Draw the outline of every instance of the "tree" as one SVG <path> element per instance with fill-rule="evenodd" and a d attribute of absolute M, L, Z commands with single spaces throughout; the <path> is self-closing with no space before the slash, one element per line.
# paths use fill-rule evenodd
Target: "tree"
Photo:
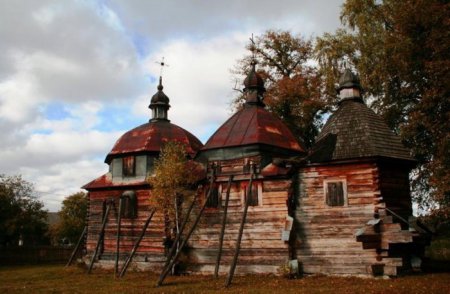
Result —
<path fill-rule="evenodd" d="M 450 103 L 449 99 L 450 57 L 450 5 L 448 1 L 432 0 L 407 0 L 403 1 L 391 0 L 378 1 L 372 0 L 346 0 L 341 15 L 341 20 L 344 26 L 334 34 L 326 34 L 317 41 L 316 51 L 321 70 L 326 80 L 327 92 L 328 96 L 334 96 L 334 85 L 337 80 L 339 71 L 345 65 L 355 68 L 358 72 L 372 107 L 379 113 L 383 115 L 391 128 L 400 134 L 405 144 L 413 150 L 414 155 L 418 162 L 418 166 L 413 172 L 413 195 L 422 208 L 429 208 L 434 205 L 450 218 L 450 130 L 449 123 Z"/>
<path fill-rule="evenodd" d="M 24 245 L 36 245 L 44 242 L 47 230 L 47 222 L 46 224 L 47 212 L 43 208 L 43 204 L 34 194 L 34 188 L 32 184 L 22 179 L 22 176 L 8 176 L 0 173 L 0 246 L 5 246 L 18 245 L 19 241 Z"/>
<path fill-rule="evenodd" d="M 306 40 L 299 35 L 294 37 L 289 31 L 269 31 L 260 36 L 256 37 L 255 42 L 247 46 L 250 54 L 239 60 L 233 72 L 238 75 L 244 76 L 248 73 L 252 60 L 256 59 L 258 66 L 258 72 L 265 81 L 266 90 L 264 101 L 269 110 L 281 118 L 297 138 L 304 143 L 306 147 L 310 147 L 322 124 L 321 116 L 326 110 L 327 101 L 323 99 L 321 82 L 321 77 L 317 69 L 311 64 L 313 49 L 311 40 Z M 238 106 L 243 97 L 239 96 L 232 102 L 234 106 Z"/>
<path fill-rule="evenodd" d="M 165 234 L 167 239 L 172 239 L 172 230 L 179 234 L 179 229 L 181 217 L 181 207 L 183 202 L 191 199 L 195 192 L 193 188 L 195 183 L 199 180 L 199 175 L 197 169 L 197 164 L 189 160 L 183 144 L 176 142 L 167 142 L 163 147 L 161 151 L 160 156 L 155 162 L 154 175 L 149 178 L 149 182 L 152 187 L 152 194 L 149 203 L 159 211 L 163 212 L 165 221 Z"/>
<path fill-rule="evenodd" d="M 77 242 L 86 224 L 88 201 L 87 194 L 80 191 L 65 198 L 62 203 L 62 207 L 60 212 L 58 213 L 60 218 L 54 229 L 54 233 L 56 238 L 60 243 L 63 239 L 69 243 L 74 244 Z"/>

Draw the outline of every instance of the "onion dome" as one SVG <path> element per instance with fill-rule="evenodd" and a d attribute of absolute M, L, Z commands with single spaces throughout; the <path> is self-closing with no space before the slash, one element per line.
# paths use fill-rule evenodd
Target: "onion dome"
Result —
<path fill-rule="evenodd" d="M 301 146 L 287 126 L 277 117 L 265 109 L 262 101 L 265 90 L 263 80 L 257 73 L 255 69 L 255 63 L 253 63 L 251 70 L 244 82 L 244 90 L 246 102 L 243 108 L 226 121 L 209 139 L 202 149 L 202 152 L 207 150 L 254 145 L 266 146 L 271 150 L 282 150 L 296 154 L 304 152 L 304 148 Z M 247 150 L 254 149 L 248 147 Z"/>
<path fill-rule="evenodd" d="M 244 87 L 245 85 L 244 91 L 246 98 L 246 102 L 249 103 L 255 103 L 260 104 L 262 103 L 263 95 L 266 90 L 264 86 L 264 81 L 261 77 L 256 71 L 256 62 L 252 60 L 252 68 L 250 72 L 247 76 L 244 81 Z"/>
<path fill-rule="evenodd" d="M 350 70 L 346 69 L 340 80 L 339 93 L 342 99 L 336 112 L 327 121 L 317 138 L 317 142 L 313 147 L 312 154 L 309 161 L 316 162 L 321 162 L 335 160 L 344 160 L 368 157 L 380 157 L 404 160 L 414 162 L 408 149 L 404 147 L 399 136 L 395 134 L 390 130 L 385 121 L 365 104 L 360 95 L 361 87 L 357 78 Z"/>
<path fill-rule="evenodd" d="M 346 88 L 355 88 L 362 89 L 360 85 L 360 81 L 358 76 L 351 71 L 349 68 L 345 69 L 339 80 L 339 86 L 338 91 L 339 91 Z"/>
<path fill-rule="evenodd" d="M 352 99 L 356 101 L 363 102 L 361 95 L 363 91 L 362 86 L 361 88 L 359 77 L 355 74 L 349 69 L 345 69 L 339 80 L 339 85 L 337 89 L 339 95 L 341 99 L 340 103 L 344 100 Z"/>
<path fill-rule="evenodd" d="M 162 120 L 168 120 L 168 116 L 167 112 L 170 107 L 169 103 L 169 99 L 167 95 L 163 92 L 162 77 L 161 78 L 160 76 L 158 88 L 157 86 L 158 91 L 152 96 L 151 101 L 149 107 L 152 111 L 152 117 L 151 121 Z"/>
<path fill-rule="evenodd" d="M 192 158 L 203 145 L 195 136 L 186 130 L 178 126 L 167 121 L 160 121 L 152 121 L 142 125 L 127 132 L 119 138 L 107 156 L 104 162 L 109 163 L 114 156 L 130 153 L 159 153 L 165 142 L 174 141 L 182 143 L 186 146 L 186 151 Z"/>
<path fill-rule="evenodd" d="M 114 156 L 118 155 L 131 154 L 159 153 L 166 142 L 173 141 L 183 143 L 186 147 L 186 152 L 193 158 L 197 152 L 204 145 L 195 136 L 186 130 L 172 123 L 168 119 L 169 99 L 163 92 L 162 80 L 161 77 L 157 88 L 158 92 L 152 96 L 149 108 L 152 109 L 152 117 L 149 122 L 133 129 L 127 132 L 119 138 L 107 156 L 105 162 L 109 164 Z"/>

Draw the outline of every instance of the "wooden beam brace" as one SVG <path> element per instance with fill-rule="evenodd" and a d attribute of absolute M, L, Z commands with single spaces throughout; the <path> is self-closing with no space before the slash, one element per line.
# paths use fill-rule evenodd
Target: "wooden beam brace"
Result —
<path fill-rule="evenodd" d="M 214 181 L 214 174 L 212 174 L 211 178 L 210 189 L 209 189 L 207 197 L 198 214 L 193 225 L 190 229 L 188 233 L 182 243 L 179 249 L 174 256 L 163 270 L 157 283 L 157 286 L 161 286 L 164 280 L 172 267 L 178 259 L 184 247 L 187 243 L 191 235 L 195 229 L 210 198 L 212 194 L 212 192 Z M 172 247 L 176 246 L 176 242 Z M 170 257 L 171 256 L 168 256 L 168 261 Z M 174 251 L 171 248 L 171 252 Z"/>
<path fill-rule="evenodd" d="M 238 235 L 238 239 L 237 239 L 235 252 L 227 279 L 225 285 L 225 287 L 229 287 L 231 284 L 234 274 L 238 259 L 239 255 L 241 242 L 243 233 L 244 226 L 246 221 L 247 214 L 250 201 L 248 200 L 251 198 L 253 178 L 254 173 L 252 168 L 252 172 L 247 190 L 245 201 L 245 206 L 242 218 Z"/>
<path fill-rule="evenodd" d="M 156 212 L 156 209 L 153 209 L 150 215 L 146 221 L 145 223 L 142 231 L 131 252 L 129 256 L 126 260 L 122 269 L 119 276 L 121 278 L 123 277 L 139 246 L 141 241 L 145 235 L 147 229 L 155 212 Z"/>
<path fill-rule="evenodd" d="M 225 202 L 224 213 L 222 221 L 221 231 L 220 234 L 219 247 L 216 262 L 214 276 L 216 278 L 218 278 L 218 274 L 219 270 L 221 257 L 222 253 L 224 236 L 226 224 L 228 206 L 229 202 L 230 193 L 232 180 L 233 180 L 233 176 L 232 174 L 229 178 L 227 186 Z"/>
<path fill-rule="evenodd" d="M 118 219 L 117 229 L 116 246 L 116 254 L 114 270 L 114 276 L 117 277 L 118 271 L 119 256 L 120 244 L 121 225 L 121 221 L 123 202 L 123 197 L 122 195 L 119 199 Z"/>
<path fill-rule="evenodd" d="M 85 226 L 79 239 L 71 255 L 67 264 L 66 263 L 66 267 L 70 266 L 73 261 L 74 258 L 80 247 L 85 236 L 87 232 L 87 226 Z"/>
<path fill-rule="evenodd" d="M 104 233 L 106 225 L 111 207 L 113 204 L 114 203 L 112 199 L 110 199 L 107 204 L 107 206 L 106 210 L 102 224 L 102 226 L 96 246 L 93 256 L 92 256 L 90 264 L 87 272 L 89 275 L 92 270 L 94 262 L 99 250 L 100 244 L 104 237 Z"/>

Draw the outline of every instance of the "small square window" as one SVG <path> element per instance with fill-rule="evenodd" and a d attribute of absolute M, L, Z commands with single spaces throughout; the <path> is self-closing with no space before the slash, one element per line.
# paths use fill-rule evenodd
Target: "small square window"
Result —
<path fill-rule="evenodd" d="M 125 191 L 122 195 L 122 207 L 121 211 L 122 217 L 127 218 L 133 219 L 137 217 L 137 202 L 136 193 L 133 191 Z"/>
<path fill-rule="evenodd" d="M 128 156 L 123 158 L 123 176 L 126 177 L 130 177 L 135 176 L 135 156 Z"/>
<path fill-rule="evenodd" d="M 247 187 L 244 191 L 244 200 L 247 201 L 249 201 L 249 206 L 257 206 L 259 205 L 258 196 L 258 186 L 257 184 L 253 184 L 251 188 L 251 194 L 249 199 L 247 200 Z"/>
<path fill-rule="evenodd" d="M 342 181 L 334 181 L 332 182 L 326 182 L 326 204 L 329 206 L 344 206 L 345 204 L 345 199 L 344 186 Z"/>
<path fill-rule="evenodd" d="M 218 208 L 219 206 L 220 199 L 219 198 L 219 188 L 218 186 L 214 186 L 212 189 L 211 194 L 208 200 L 207 199 L 206 207 L 213 208 Z M 207 191 L 206 193 L 206 197 L 208 195 L 209 191 Z"/>

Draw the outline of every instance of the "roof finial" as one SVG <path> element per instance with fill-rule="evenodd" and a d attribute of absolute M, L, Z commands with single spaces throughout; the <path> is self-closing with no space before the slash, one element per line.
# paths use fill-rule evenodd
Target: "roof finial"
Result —
<path fill-rule="evenodd" d="M 251 43 L 249 48 L 252 53 L 251 62 L 251 69 L 244 81 L 244 91 L 246 98 L 246 103 L 255 105 L 264 106 L 263 99 L 263 94 L 265 91 L 264 82 L 260 75 L 256 71 L 256 45 L 254 40 L 253 33 L 250 39 Z"/>
<path fill-rule="evenodd" d="M 159 79 L 159 85 L 157 87 L 158 90 L 161 91 L 163 90 L 162 80 L 162 76 L 160 76 Z"/>
<path fill-rule="evenodd" d="M 339 86 L 337 89 L 339 95 L 341 99 L 340 103 L 345 100 L 352 100 L 364 103 L 362 98 L 361 94 L 363 91 L 362 86 L 361 88 L 359 77 L 355 74 L 349 68 L 345 68 L 344 71 L 339 80 Z"/>
<path fill-rule="evenodd" d="M 163 90 L 162 79 L 163 66 L 168 66 L 164 61 L 164 56 L 161 61 L 156 63 L 160 64 L 161 67 L 160 72 L 159 83 L 157 87 L 158 91 L 152 96 L 149 108 L 152 109 L 152 118 L 149 122 L 162 121 L 169 121 L 167 112 L 170 107 L 169 103 L 169 99 L 162 90 Z"/>
<path fill-rule="evenodd" d="M 251 41 L 250 48 L 251 53 L 252 51 L 251 63 L 253 71 L 256 71 L 256 63 L 257 65 L 256 56 L 256 43 L 255 43 L 253 34 L 252 32 L 252 36 L 248 39 Z"/>
<path fill-rule="evenodd" d="M 162 75 L 164 66 L 169 66 L 166 62 L 165 64 L 164 57 L 162 57 L 162 60 L 158 62 L 154 62 L 160 64 L 161 68 L 160 69 L 160 78 Z"/>
<path fill-rule="evenodd" d="M 158 62 L 154 62 L 160 65 L 160 71 L 159 84 L 157 88 L 157 89 L 161 91 L 162 89 L 163 91 L 162 78 L 163 70 L 165 66 L 169 66 L 166 62 L 165 64 L 164 57 L 162 57 L 162 60 Z"/>

